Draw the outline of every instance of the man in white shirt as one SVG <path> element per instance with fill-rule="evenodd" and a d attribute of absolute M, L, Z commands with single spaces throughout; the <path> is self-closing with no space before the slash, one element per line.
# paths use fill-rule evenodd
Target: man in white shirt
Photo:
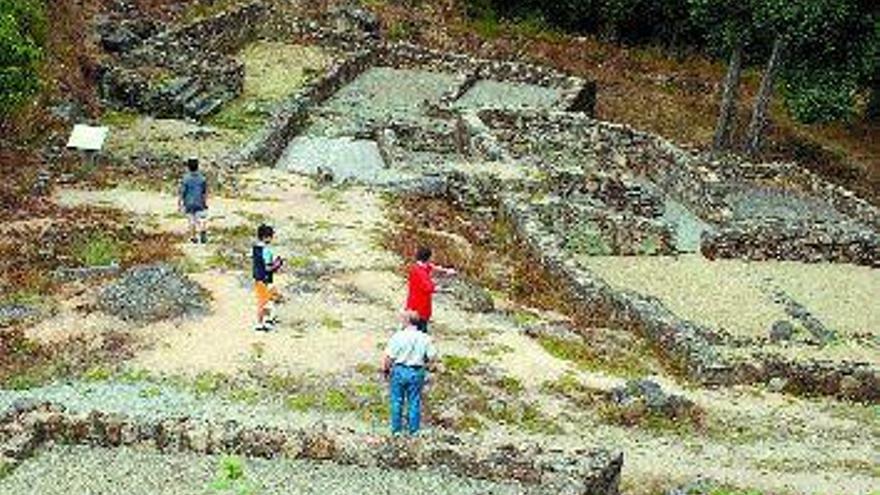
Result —
<path fill-rule="evenodd" d="M 436 359 L 436 353 L 429 335 L 419 330 L 416 326 L 420 316 L 412 311 L 405 314 L 406 326 L 394 333 L 387 345 L 383 366 L 386 376 L 390 376 L 391 432 L 396 435 L 403 431 L 403 407 L 407 407 L 408 431 L 413 436 L 419 432 L 421 417 L 421 398 L 426 376 L 426 369 L 431 362 Z"/>

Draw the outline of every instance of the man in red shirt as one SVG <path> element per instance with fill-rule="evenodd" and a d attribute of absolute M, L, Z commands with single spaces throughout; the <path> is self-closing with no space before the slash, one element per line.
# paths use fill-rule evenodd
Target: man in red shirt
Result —
<path fill-rule="evenodd" d="M 415 322 L 415 326 L 421 331 L 427 333 L 428 329 L 428 323 L 432 314 L 432 297 L 436 287 L 432 275 L 435 270 L 449 276 L 455 275 L 456 270 L 435 265 L 430 262 L 432 255 L 431 249 L 427 247 L 420 247 L 416 254 L 416 261 L 410 268 L 408 280 L 408 295 L 405 309 L 413 311 L 418 315 L 419 319 Z"/>

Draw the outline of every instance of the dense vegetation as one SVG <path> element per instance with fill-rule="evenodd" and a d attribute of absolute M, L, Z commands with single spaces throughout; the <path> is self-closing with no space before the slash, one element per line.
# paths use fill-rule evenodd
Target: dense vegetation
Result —
<path fill-rule="evenodd" d="M 0 114 L 6 114 L 20 105 L 39 90 L 40 84 L 39 72 L 41 59 L 43 55 L 42 48 L 45 41 L 47 25 L 45 14 L 45 6 L 41 0 L 0 0 L 0 89 Z"/>
<path fill-rule="evenodd" d="M 768 59 L 777 39 L 784 47 L 780 70 L 781 88 L 787 107 L 798 120 L 809 123 L 850 118 L 857 111 L 859 95 L 867 95 L 869 100 L 865 115 L 876 120 L 880 111 L 880 3 L 873 0 L 564 0 L 549 2 L 539 0 L 469 0 L 469 14 L 481 19 L 509 18 L 528 19 L 571 32 L 593 34 L 625 44 L 650 44 L 681 52 L 697 51 L 723 57 L 740 48 L 744 64 L 759 65 Z"/>

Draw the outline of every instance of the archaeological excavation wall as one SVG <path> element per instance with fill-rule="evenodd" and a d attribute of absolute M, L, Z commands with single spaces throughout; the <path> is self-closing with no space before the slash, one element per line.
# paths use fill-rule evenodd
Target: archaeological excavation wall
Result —
<path fill-rule="evenodd" d="M 617 495 L 623 458 L 621 453 L 602 450 L 587 450 L 572 452 L 544 449 L 535 445 L 509 445 L 488 446 L 467 444 L 467 440 L 449 435 L 411 440 L 368 435 L 316 425 L 305 429 L 287 429 L 243 426 L 234 421 L 216 422 L 184 417 L 150 420 L 92 411 L 88 413 L 71 412 L 59 404 L 21 401 L 5 411 L 0 419 L 0 466 L 7 471 L 37 454 L 41 447 L 50 443 L 107 447 L 136 446 L 166 452 L 187 452 L 197 454 L 230 454 L 271 459 L 276 458 L 304 459 L 358 466 L 398 470 L 416 470 L 422 468 L 441 468 L 461 476 L 494 481 L 521 483 L 526 493 L 538 495 Z"/>

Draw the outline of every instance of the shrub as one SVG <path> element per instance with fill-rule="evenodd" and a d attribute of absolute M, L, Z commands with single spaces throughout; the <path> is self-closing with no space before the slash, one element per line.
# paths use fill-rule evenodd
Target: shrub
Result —
<path fill-rule="evenodd" d="M 8 114 L 38 92 L 40 87 L 39 70 L 42 57 L 42 45 L 45 41 L 46 29 L 45 7 L 40 0 L 0 0 L 0 114 Z"/>
<path fill-rule="evenodd" d="M 815 75 L 811 77 L 800 75 L 790 76 L 785 85 L 783 94 L 787 105 L 792 114 L 798 121 L 809 124 L 849 119 L 853 114 L 855 97 L 857 89 L 854 81 L 848 81 L 846 77 L 834 77 L 834 74 L 828 74 L 828 78 Z"/>

